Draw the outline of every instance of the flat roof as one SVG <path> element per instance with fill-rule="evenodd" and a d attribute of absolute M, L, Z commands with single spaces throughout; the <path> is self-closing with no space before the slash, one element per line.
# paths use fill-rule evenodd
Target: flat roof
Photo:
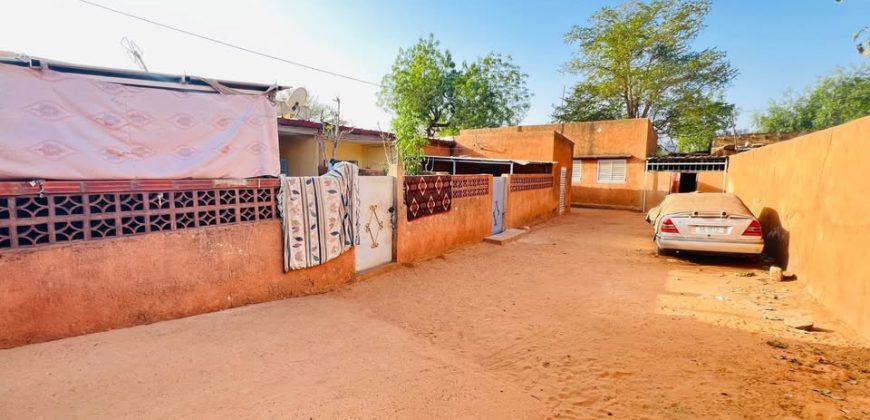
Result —
<path fill-rule="evenodd" d="M 573 159 L 625 159 L 630 158 L 634 155 L 630 154 L 602 154 L 598 155 L 582 155 L 574 156 Z"/>
<path fill-rule="evenodd" d="M 430 156 L 428 155 L 423 157 L 427 160 L 455 162 L 459 163 L 463 162 L 468 163 L 499 164 L 503 164 L 507 165 L 514 164 L 524 165 L 535 164 L 552 164 L 556 162 L 552 161 L 542 161 L 522 160 L 500 159 L 479 157 L 463 156 Z"/>
<path fill-rule="evenodd" d="M 297 119 L 291 119 L 279 117 L 278 122 L 279 127 L 289 127 L 305 129 L 302 133 L 315 133 L 323 129 L 323 124 L 319 122 Z M 346 126 L 341 126 L 340 130 L 352 135 L 382 138 L 387 138 L 391 140 L 395 137 L 393 133 L 376 130 L 358 128 Z"/>

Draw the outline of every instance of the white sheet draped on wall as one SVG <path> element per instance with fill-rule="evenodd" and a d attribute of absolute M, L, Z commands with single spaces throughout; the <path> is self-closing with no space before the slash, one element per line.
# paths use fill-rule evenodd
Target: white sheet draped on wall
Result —
<path fill-rule="evenodd" d="M 0 64 L 0 179 L 57 179 L 72 180 L 220 178 L 242 178 L 279 175 L 278 135 L 274 107 L 265 96 L 181 92 L 161 89 L 133 87 L 91 79 L 86 76 Z"/>

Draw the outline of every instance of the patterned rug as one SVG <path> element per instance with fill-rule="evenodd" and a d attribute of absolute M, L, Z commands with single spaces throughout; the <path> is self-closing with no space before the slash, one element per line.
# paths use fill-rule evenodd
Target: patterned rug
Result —
<path fill-rule="evenodd" d="M 430 176 L 406 176 L 403 183 L 404 195 L 404 202 L 407 208 L 407 220 L 411 221 L 419 218 L 436 214 L 448 212 L 451 207 L 452 196 L 451 177 L 442 175 L 432 175 Z"/>
<path fill-rule="evenodd" d="M 291 177 L 281 176 L 281 189 L 278 196 L 279 208 L 281 215 L 284 246 L 284 271 L 306 268 L 322 264 L 337 257 L 354 245 L 359 243 L 359 193 L 357 176 L 358 170 L 356 165 L 340 161 L 333 170 L 319 177 Z"/>

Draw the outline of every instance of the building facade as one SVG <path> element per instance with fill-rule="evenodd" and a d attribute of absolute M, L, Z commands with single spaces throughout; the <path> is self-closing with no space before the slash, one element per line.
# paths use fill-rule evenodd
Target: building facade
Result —
<path fill-rule="evenodd" d="M 637 210 L 642 208 L 644 184 L 643 176 L 645 158 L 656 155 L 657 145 L 657 135 L 649 119 L 630 119 L 626 120 L 598 121 L 511 127 L 489 129 L 462 130 L 456 139 L 458 148 L 463 149 L 457 154 L 470 153 L 480 153 L 489 157 L 565 160 L 564 152 L 557 151 L 558 147 L 549 146 L 540 138 L 550 138 L 549 144 L 555 144 L 553 133 L 573 144 L 573 151 L 570 155 L 568 173 L 570 181 L 569 201 L 575 206 L 596 206 Z M 496 144 L 494 139 L 501 139 L 502 143 Z"/>

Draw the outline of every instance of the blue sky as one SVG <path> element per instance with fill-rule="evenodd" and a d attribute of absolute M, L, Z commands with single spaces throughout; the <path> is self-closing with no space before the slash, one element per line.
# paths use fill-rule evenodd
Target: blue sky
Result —
<path fill-rule="evenodd" d="M 528 84 L 535 97 L 525 124 L 547 123 L 553 106 L 578 78 L 558 71 L 575 50 L 562 42 L 562 36 L 573 24 L 585 24 L 589 16 L 603 5 L 617 5 L 619 1 L 459 1 L 341 0 L 253 1 L 244 3 L 197 0 L 184 1 L 94 0 L 105 5 L 254 49 L 376 82 L 388 71 L 398 50 L 431 33 L 452 52 L 456 61 L 471 60 L 490 51 L 510 54 L 528 76 Z M 123 17 L 71 0 L 38 0 L 8 4 L 0 33 L 0 49 L 87 64 L 134 68 L 118 43 L 123 36 L 134 39 L 145 52 L 145 60 L 153 71 L 195 74 L 204 76 L 304 86 L 323 101 L 341 95 L 345 117 L 361 128 L 388 127 L 390 116 L 376 106 L 376 88 L 332 77 L 228 49 Z M 855 30 L 870 25 L 870 0 L 847 0 L 841 5 L 832 0 L 715 0 L 704 31 L 697 41 L 697 48 L 714 47 L 724 50 L 740 73 L 726 96 L 742 110 L 738 128 L 749 129 L 751 112 L 763 109 L 771 98 L 778 98 L 788 89 L 800 90 L 837 67 L 870 62 L 855 52 L 850 36 Z"/>

